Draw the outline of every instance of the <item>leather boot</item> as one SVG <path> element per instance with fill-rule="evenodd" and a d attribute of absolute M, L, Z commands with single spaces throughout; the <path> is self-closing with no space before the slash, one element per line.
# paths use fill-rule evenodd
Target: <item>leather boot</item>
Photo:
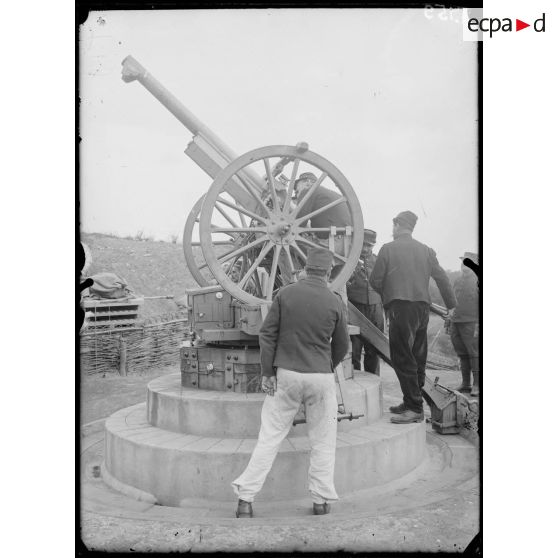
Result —
<path fill-rule="evenodd" d="M 390 406 L 389 409 L 390 412 L 396 414 L 400 414 L 404 413 L 407 409 L 405 403 L 402 403 L 396 406 Z"/>
<path fill-rule="evenodd" d="M 236 518 L 252 518 L 253 516 L 252 504 L 241 499 L 239 499 L 236 514 Z"/>
<path fill-rule="evenodd" d="M 462 383 L 457 389 L 457 391 L 462 392 L 471 392 L 471 365 L 469 357 L 460 357 L 462 379 Z"/>
<path fill-rule="evenodd" d="M 480 372 L 478 371 L 474 371 L 472 372 L 473 376 L 473 385 L 471 389 L 471 396 L 476 397 L 478 397 L 480 392 L 479 388 L 480 388 L 479 384 Z"/>
<path fill-rule="evenodd" d="M 397 414 L 390 418 L 390 422 L 397 424 L 405 424 L 417 422 L 422 422 L 424 419 L 424 412 L 415 412 L 409 409 L 400 414 Z"/>
<path fill-rule="evenodd" d="M 322 515 L 329 514 L 330 512 L 330 504 L 326 503 L 321 504 L 313 503 L 313 514 L 316 515 Z"/>

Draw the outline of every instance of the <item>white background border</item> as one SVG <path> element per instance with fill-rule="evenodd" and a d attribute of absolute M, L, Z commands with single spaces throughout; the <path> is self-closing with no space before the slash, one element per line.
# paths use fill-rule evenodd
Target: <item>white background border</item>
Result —
<path fill-rule="evenodd" d="M 33 3 L 4 5 L 0 49 L 3 54 L 2 125 L 4 199 L 1 222 L 4 269 L 0 286 L 2 295 L 3 383 L 3 550 L 6 556 L 46 555 L 74 556 L 75 487 L 74 470 L 75 457 L 74 268 L 75 185 L 74 168 L 74 23 L 73 2 Z M 546 12 L 547 33 L 535 34 L 529 29 L 484 40 L 483 105 L 484 150 L 483 233 L 484 360 L 483 377 L 484 518 L 482 523 L 486 556 L 538 556 L 555 548 L 557 369 L 555 353 L 557 303 L 556 224 L 558 209 L 556 190 L 557 149 L 556 12 L 550 2 L 534 4 L 491 2 L 484 6 L 485 16 L 516 17 L 528 22 Z"/>

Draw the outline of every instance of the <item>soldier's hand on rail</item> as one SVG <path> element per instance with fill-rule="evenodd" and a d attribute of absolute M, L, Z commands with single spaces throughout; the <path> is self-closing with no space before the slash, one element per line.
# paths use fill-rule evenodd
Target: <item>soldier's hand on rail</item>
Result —
<path fill-rule="evenodd" d="M 268 377 L 263 375 L 262 380 L 262 391 L 268 395 L 273 396 L 277 388 L 277 381 L 276 376 L 272 376 Z"/>

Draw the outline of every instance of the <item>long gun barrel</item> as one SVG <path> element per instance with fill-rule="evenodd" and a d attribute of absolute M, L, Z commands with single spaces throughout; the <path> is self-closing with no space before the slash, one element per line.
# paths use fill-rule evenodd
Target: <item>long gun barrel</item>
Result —
<path fill-rule="evenodd" d="M 158 100 L 195 136 L 201 136 L 220 156 L 227 165 L 237 158 L 237 154 L 210 129 L 204 124 L 180 101 L 155 78 L 136 60 L 131 56 L 127 56 L 122 62 L 122 80 L 127 83 L 137 80 Z M 259 189 L 263 189 L 263 184 L 261 179 L 252 169 L 248 168 L 243 170 Z"/>

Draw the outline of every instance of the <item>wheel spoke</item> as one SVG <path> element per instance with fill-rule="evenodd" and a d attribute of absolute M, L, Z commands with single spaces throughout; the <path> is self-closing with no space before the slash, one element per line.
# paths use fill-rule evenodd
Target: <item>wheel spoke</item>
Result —
<path fill-rule="evenodd" d="M 254 276 L 254 282 L 256 289 L 256 296 L 260 298 L 263 298 L 263 290 L 258 273 L 257 272 Z"/>
<path fill-rule="evenodd" d="M 229 246 L 234 245 L 233 241 L 227 240 L 224 240 L 220 241 L 211 241 L 214 246 L 218 245 Z M 199 241 L 194 241 L 189 244 L 192 246 L 201 246 L 201 242 Z"/>
<path fill-rule="evenodd" d="M 290 246 L 288 246 L 284 248 L 287 256 L 287 260 L 290 267 L 290 270 L 293 274 L 295 270 L 295 269 L 294 265 L 290 251 Z"/>
<path fill-rule="evenodd" d="M 293 241 L 292 244 L 293 248 L 296 250 L 299 255 L 303 260 L 305 262 L 307 259 L 306 255 L 301 249 L 296 242 L 297 241 Z"/>
<path fill-rule="evenodd" d="M 315 248 L 321 249 L 325 248 L 325 247 L 315 243 L 299 235 L 296 236 L 297 240 L 299 240 L 304 243 Z M 344 257 L 334 252 L 332 252 L 335 258 L 336 258 L 346 263 L 347 259 Z"/>
<path fill-rule="evenodd" d="M 300 229 L 300 233 L 323 232 L 328 232 L 332 229 L 329 227 L 304 227 Z M 346 227 L 336 227 L 336 229 L 339 233 L 346 234 Z"/>
<path fill-rule="evenodd" d="M 310 220 L 314 217 L 338 205 L 347 201 L 347 199 L 343 196 L 338 199 L 302 217 L 295 220 L 294 223 L 297 225 L 304 221 Z M 303 201 L 308 198 L 305 197 Z"/>
<path fill-rule="evenodd" d="M 229 223 L 232 227 L 238 227 L 238 224 L 225 212 L 223 208 L 222 209 L 216 201 L 215 207 L 221 214 Z"/>
<path fill-rule="evenodd" d="M 236 208 L 237 212 L 241 222 L 241 225 L 244 227 L 248 227 L 246 219 L 243 213 L 239 211 L 238 207 L 239 208 L 240 207 L 237 203 Z"/>
<path fill-rule="evenodd" d="M 230 229 L 227 229 L 220 231 L 218 226 L 213 224 L 211 224 L 211 233 L 216 233 L 221 232 L 224 234 L 226 234 L 235 240 L 239 237 L 234 232 L 230 232 Z M 229 241 L 228 241 L 226 242 L 231 242 Z"/>
<path fill-rule="evenodd" d="M 293 217 L 296 217 L 307 202 L 311 197 L 316 190 L 321 184 L 328 175 L 324 172 L 319 178 L 312 186 L 307 193 L 296 207 L 293 212 Z"/>
<path fill-rule="evenodd" d="M 264 158 L 264 164 L 266 172 L 268 182 L 273 204 L 274 211 L 277 211 L 281 208 L 279 208 L 277 195 L 275 189 L 274 180 L 270 165 L 268 158 Z"/>
<path fill-rule="evenodd" d="M 239 205 L 236 205 L 218 196 L 217 201 L 234 209 L 240 213 L 238 214 L 243 214 L 252 218 L 262 223 L 262 224 L 266 224 L 266 220 L 262 217 L 251 211 Z M 240 216 L 242 220 L 242 215 L 240 215 Z"/>
<path fill-rule="evenodd" d="M 227 253 L 216 259 L 221 264 L 237 255 L 237 254 L 241 254 L 249 250 L 255 246 L 264 242 L 267 240 L 267 236 L 263 236 L 253 241 L 248 244 L 237 249 Z"/>
<path fill-rule="evenodd" d="M 277 270 L 279 258 L 282 249 L 282 245 L 275 245 L 275 247 L 271 269 L 269 277 L 269 281 L 267 286 L 268 290 L 266 294 L 266 299 L 271 301 L 274 288 L 276 273 L 277 275 Z"/>
<path fill-rule="evenodd" d="M 213 227 L 212 225 L 211 232 L 214 233 L 224 233 L 228 234 L 241 233 L 264 232 L 268 229 L 261 227 L 237 227 L 231 228 Z"/>
<path fill-rule="evenodd" d="M 260 253 L 251 266 L 244 277 L 239 281 L 238 286 L 241 288 L 243 288 L 249 278 L 254 272 L 264 258 L 274 245 L 274 243 L 270 241 L 267 246 L 263 247 Z"/>
<path fill-rule="evenodd" d="M 264 210 L 267 215 L 271 216 L 269 209 L 264 202 L 260 196 L 258 191 L 248 182 L 244 180 L 241 176 L 237 174 L 237 177 L 241 180 L 242 184 L 251 195 L 256 199 L 259 204 Z"/>
<path fill-rule="evenodd" d="M 282 210 L 285 215 L 289 207 L 290 202 L 292 195 L 300 161 L 297 157 L 294 162 L 293 168 L 290 179 L 286 198 Z"/>
<path fill-rule="evenodd" d="M 230 274 L 231 274 L 234 268 L 240 257 L 240 254 L 237 254 L 229 265 L 229 266 L 226 272 L 226 274 L 230 279 Z"/>

